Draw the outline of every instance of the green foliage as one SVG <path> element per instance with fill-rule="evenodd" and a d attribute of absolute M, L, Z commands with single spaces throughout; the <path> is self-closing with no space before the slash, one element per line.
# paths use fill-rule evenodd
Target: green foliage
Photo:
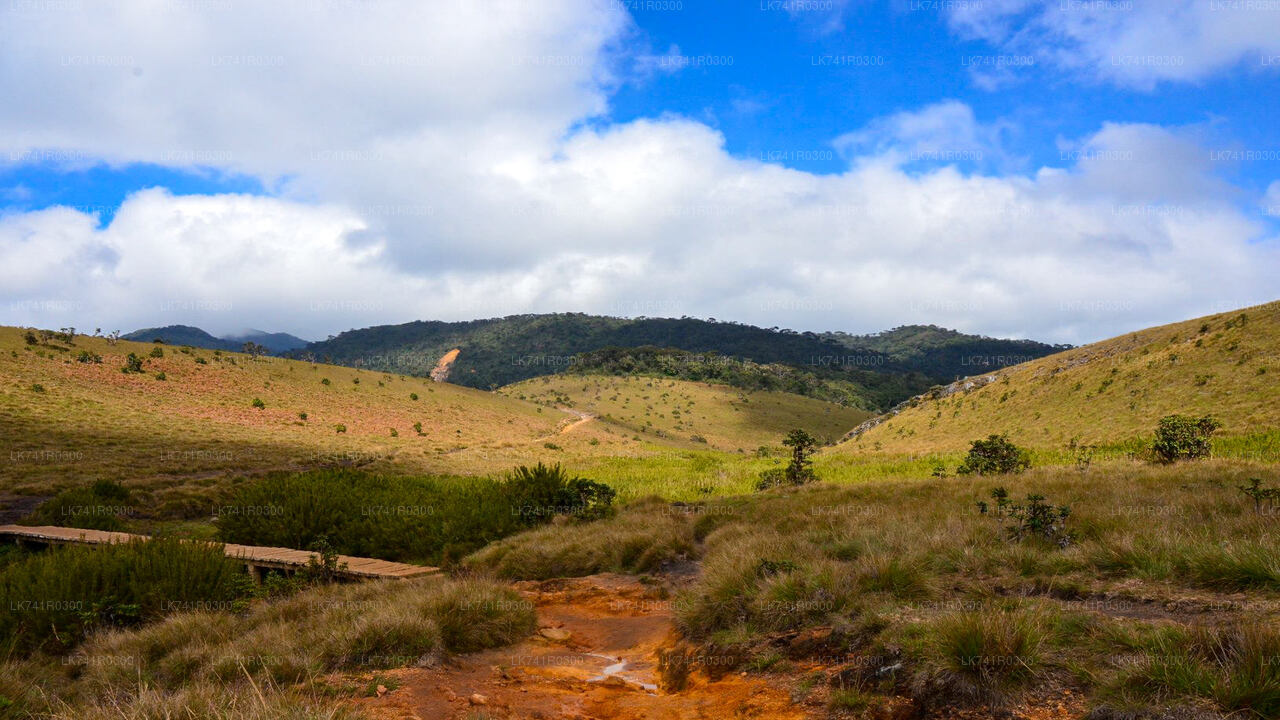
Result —
<path fill-rule="evenodd" d="M 335 425 L 335 430 L 336 434 L 344 434 L 347 432 L 347 428 L 345 424 L 340 423 Z"/>
<path fill-rule="evenodd" d="M 103 360 L 101 355 L 85 350 L 81 350 L 76 357 L 77 362 L 84 363 L 93 363 L 100 364 Z"/>
<path fill-rule="evenodd" d="M 420 398 L 419 397 L 416 393 L 410 393 L 410 397 L 411 401 L 416 401 Z"/>
<path fill-rule="evenodd" d="M 1175 414 L 1163 417 L 1159 421 L 1152 450 L 1159 461 L 1170 463 L 1186 459 L 1196 459 L 1206 457 L 1211 453 L 1210 436 L 1221 427 L 1221 423 L 1210 416 L 1198 417 Z"/>
<path fill-rule="evenodd" d="M 940 382 L 971 372 L 968 361 L 973 355 L 1001 358 L 1041 357 L 1061 348 L 1025 341 L 1007 341 L 954 334 L 970 344 L 947 339 L 941 352 L 935 340 L 895 336 L 894 350 L 920 345 L 924 352 L 905 352 L 901 361 L 872 346 L 882 341 L 874 337 L 829 336 L 692 318 L 617 318 L 568 313 L 542 315 L 526 315 L 453 323 L 430 321 L 352 330 L 292 354 L 297 358 L 309 353 L 329 356 L 335 363 L 426 377 L 442 355 L 455 348 L 466 348 L 457 359 L 451 379 L 483 390 L 561 371 L 652 375 L 735 384 L 751 389 L 774 389 L 807 394 L 870 409 L 885 409 Z M 538 348 L 537 355 L 523 355 L 527 348 Z"/>
<path fill-rule="evenodd" d="M 33 383 L 30 387 L 30 391 L 37 393 L 43 393 L 46 391 L 45 387 L 41 384 L 37 383 Z"/>
<path fill-rule="evenodd" d="M 131 352 L 126 358 L 125 364 L 121 369 L 124 374 L 143 373 L 143 359 L 136 354 Z"/>
<path fill-rule="evenodd" d="M 1068 506 L 1052 506 L 1046 503 L 1044 495 L 1028 494 L 1025 504 L 1019 504 L 1012 501 L 1005 487 L 997 487 L 990 492 L 994 505 L 990 507 L 984 500 L 976 503 L 980 513 L 994 517 L 1011 541 L 1017 542 L 1027 538 L 1037 538 L 1064 548 L 1074 540 L 1073 534 L 1065 528 L 1065 522 L 1072 512 Z"/>
<path fill-rule="evenodd" d="M 957 474 L 963 475 L 972 474 L 986 475 L 993 474 L 1018 473 L 1030 467 L 1030 455 L 1028 451 L 1017 446 L 1008 440 L 1007 436 L 992 434 L 986 440 L 979 439 L 971 442 L 971 448 L 965 460 L 957 469 Z"/>
<path fill-rule="evenodd" d="M 35 333 L 31 330 L 26 330 L 23 335 L 23 337 L 25 344 L 31 346 L 39 344 L 39 340 Z"/>
<path fill-rule="evenodd" d="M 794 429 L 781 441 L 784 446 L 791 448 L 791 458 L 786 468 L 771 468 L 763 471 L 757 484 L 757 490 L 764 490 L 781 485 L 801 485 L 818 479 L 812 468 L 811 458 L 818 445 L 818 440 L 803 429 Z"/>
<path fill-rule="evenodd" d="M 251 403 L 252 407 L 259 409 L 264 409 L 265 405 L 264 401 L 259 398 L 255 397 Z"/>
<path fill-rule="evenodd" d="M 307 549 L 322 539 L 338 552 L 349 555 L 438 564 L 456 559 L 496 539 L 551 520 L 557 514 L 586 520 L 601 517 L 609 513 L 615 492 L 606 485 L 571 476 L 558 466 L 541 466 L 517 468 L 508 478 L 384 477 L 346 469 L 270 475 L 238 486 L 229 504 L 231 508 L 268 509 L 260 512 L 228 512 L 218 518 L 219 537 L 226 542 Z"/>
<path fill-rule="evenodd" d="M 161 538 L 99 547 L 67 546 L 36 554 L 0 570 L 0 602 L 9 612 L 0 613 L 0 631 L 10 647 L 23 654 L 39 650 L 57 653 L 71 649 L 96 628 L 126 626 L 152 620 L 174 611 L 229 604 L 244 595 L 239 565 L 224 556 L 221 546 Z"/>
<path fill-rule="evenodd" d="M 1263 487 L 1261 478 L 1255 478 L 1248 479 L 1248 485 L 1237 486 L 1240 491 L 1253 500 L 1255 513 L 1260 515 L 1265 509 L 1269 511 L 1274 511 L 1280 498 L 1280 487 Z"/>
<path fill-rule="evenodd" d="M 164 358 L 164 352 L 161 347 L 157 346 L 150 351 L 149 356 L 153 358 Z"/>
<path fill-rule="evenodd" d="M 547 519 L 555 515 L 566 515 L 577 518 L 590 520 L 608 516 L 616 493 L 609 486 L 589 480 L 572 476 L 558 464 L 549 466 L 539 463 L 531 468 L 524 466 L 517 467 L 506 479 L 504 485 L 520 514 L 529 517 L 531 524 L 536 524 L 541 517 Z"/>
<path fill-rule="evenodd" d="M 111 531 L 119 531 L 125 529 L 122 519 L 133 514 L 133 508 L 130 504 L 131 492 L 117 482 L 101 479 L 88 486 L 80 486 L 64 490 L 42 504 L 22 522 L 27 525 L 49 525 Z"/>
<path fill-rule="evenodd" d="M 320 384 L 327 386 L 331 385 L 331 381 L 327 378 L 322 378 L 320 382 L 322 383 Z"/>

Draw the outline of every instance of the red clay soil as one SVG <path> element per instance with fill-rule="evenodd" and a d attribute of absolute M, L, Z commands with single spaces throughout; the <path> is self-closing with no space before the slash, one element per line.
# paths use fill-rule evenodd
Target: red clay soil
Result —
<path fill-rule="evenodd" d="M 512 647 L 468 655 L 441 668 L 412 668 L 381 673 L 400 686 L 380 697 L 360 700 L 358 705 L 371 717 L 381 719 L 525 718 L 621 720 L 707 718 L 763 718 L 784 720 L 814 717 L 792 703 L 786 689 L 772 686 L 760 676 L 732 675 L 710 683 L 699 676 L 692 677 L 687 687 L 677 694 L 658 690 L 657 651 L 673 644 L 670 604 L 651 586 L 624 575 L 599 575 L 585 578 L 518 584 L 517 588 L 537 608 L 540 630 L 533 638 Z"/>

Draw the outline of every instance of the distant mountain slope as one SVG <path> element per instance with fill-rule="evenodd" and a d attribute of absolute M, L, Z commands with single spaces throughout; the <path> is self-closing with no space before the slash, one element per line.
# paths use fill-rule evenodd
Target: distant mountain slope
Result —
<path fill-rule="evenodd" d="M 643 346 L 675 348 L 694 353 L 713 352 L 762 364 L 780 363 L 803 369 L 822 369 L 866 379 L 865 372 L 898 376 L 903 387 L 887 398 L 866 398 L 867 407 L 883 408 L 932 384 L 963 374 L 958 360 L 932 373 L 920 373 L 915 366 L 925 364 L 916 357 L 896 358 L 866 345 L 854 346 L 845 341 L 812 333 L 760 328 L 744 324 L 687 318 L 619 318 L 568 313 L 528 315 L 453 323 L 426 321 L 349 331 L 290 354 L 295 357 L 313 357 L 337 363 L 426 376 L 444 354 L 455 347 L 461 350 L 450 374 L 450 381 L 475 387 L 490 388 L 564 370 L 575 362 L 576 355 L 609 347 L 633 348 Z M 990 341 L 1006 345 L 983 346 L 994 353 L 1043 355 L 1055 350 L 1036 342 L 1033 348 L 1019 341 Z"/>
<path fill-rule="evenodd" d="M 952 379 L 1015 365 L 1069 349 L 1071 345 L 1052 345 L 1031 340 L 1007 340 L 967 334 L 931 325 L 908 325 L 872 335 L 853 335 L 842 332 L 823 333 L 822 337 L 833 340 L 852 349 L 862 349 L 883 353 L 895 362 L 934 377 Z"/>
<path fill-rule="evenodd" d="M 969 441 L 993 433 L 1007 433 L 1015 442 L 1033 447 L 1062 448 L 1073 439 L 1090 444 L 1121 444 L 1151 435 L 1159 418 L 1170 413 L 1212 414 L 1223 422 L 1223 437 L 1277 432 L 1280 422 L 1280 301 L 1264 305 L 1143 330 L 970 379 L 916 398 L 899 412 L 837 447 L 833 452 L 880 450 L 887 452 L 929 452 L 967 449 Z"/>
<path fill-rule="evenodd" d="M 208 349 L 239 351 L 246 342 L 254 342 L 277 354 L 307 346 L 308 341 L 286 333 L 268 333 L 257 330 L 250 330 L 240 334 L 216 337 L 197 327 L 180 325 L 141 329 L 122 336 L 123 339 L 141 342 L 151 342 L 158 339 L 169 345 L 198 347 Z"/>
<path fill-rule="evenodd" d="M 216 337 L 197 327 L 182 325 L 172 325 L 163 327 L 145 328 L 123 335 L 122 339 L 140 342 L 152 342 L 158 339 L 168 345 L 197 347 L 208 349 L 231 350 L 239 350 L 238 346 L 229 341 Z"/>
<path fill-rule="evenodd" d="M 251 341 L 267 348 L 273 353 L 277 354 L 305 347 L 310 342 L 284 332 L 269 333 L 257 330 L 250 330 L 241 334 L 223 336 L 223 340 L 237 344 L 237 349 L 243 347 L 244 343 Z"/>

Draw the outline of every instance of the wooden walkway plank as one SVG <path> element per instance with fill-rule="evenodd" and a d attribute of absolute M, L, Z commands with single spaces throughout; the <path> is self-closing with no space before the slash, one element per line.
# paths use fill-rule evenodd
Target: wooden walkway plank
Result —
<path fill-rule="evenodd" d="M 0 536 L 57 544 L 72 543 L 95 545 L 149 540 L 149 536 L 126 533 L 53 526 L 34 526 L 4 525 L 0 528 Z M 363 579 L 372 578 L 402 579 L 440 573 L 438 568 L 376 559 L 339 555 L 336 560 L 341 569 L 337 575 Z M 285 548 L 224 544 L 224 552 L 229 557 L 252 565 L 278 569 L 301 568 L 307 566 L 313 557 L 319 557 L 315 552 Z"/>

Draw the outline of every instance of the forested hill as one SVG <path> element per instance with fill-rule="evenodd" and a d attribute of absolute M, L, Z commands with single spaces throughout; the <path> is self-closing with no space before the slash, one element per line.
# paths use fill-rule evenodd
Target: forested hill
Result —
<path fill-rule="evenodd" d="M 859 385 L 874 385 L 865 373 L 886 374 L 899 378 L 865 405 L 877 407 L 910 396 L 912 389 L 986 370 L 966 364 L 974 359 L 963 354 L 980 346 L 986 355 L 1039 357 L 1057 350 L 1053 346 L 1023 341 L 1003 341 L 956 334 L 982 345 L 928 339 L 952 360 L 937 363 L 929 350 L 914 354 L 906 351 L 907 337 L 884 346 L 898 355 L 873 347 L 883 336 L 824 335 L 691 318 L 619 318 L 572 313 L 518 315 L 501 318 L 460 322 L 422 321 L 348 331 L 290 354 L 308 358 L 415 375 L 428 375 L 442 355 L 455 347 L 462 350 L 448 378 L 452 382 L 479 388 L 490 388 L 565 370 L 576 362 L 575 356 L 606 348 L 633 348 L 649 346 L 720 355 L 765 365 L 780 364 L 827 376 L 856 377 Z"/>
<path fill-rule="evenodd" d="M 1069 349 L 1071 345 L 1051 345 L 1031 340 L 1008 340 L 968 334 L 931 325 L 910 325 L 871 335 L 853 335 L 842 332 L 824 332 L 819 336 L 853 350 L 866 350 L 881 353 L 894 363 L 947 381 L 1026 362 Z"/>

